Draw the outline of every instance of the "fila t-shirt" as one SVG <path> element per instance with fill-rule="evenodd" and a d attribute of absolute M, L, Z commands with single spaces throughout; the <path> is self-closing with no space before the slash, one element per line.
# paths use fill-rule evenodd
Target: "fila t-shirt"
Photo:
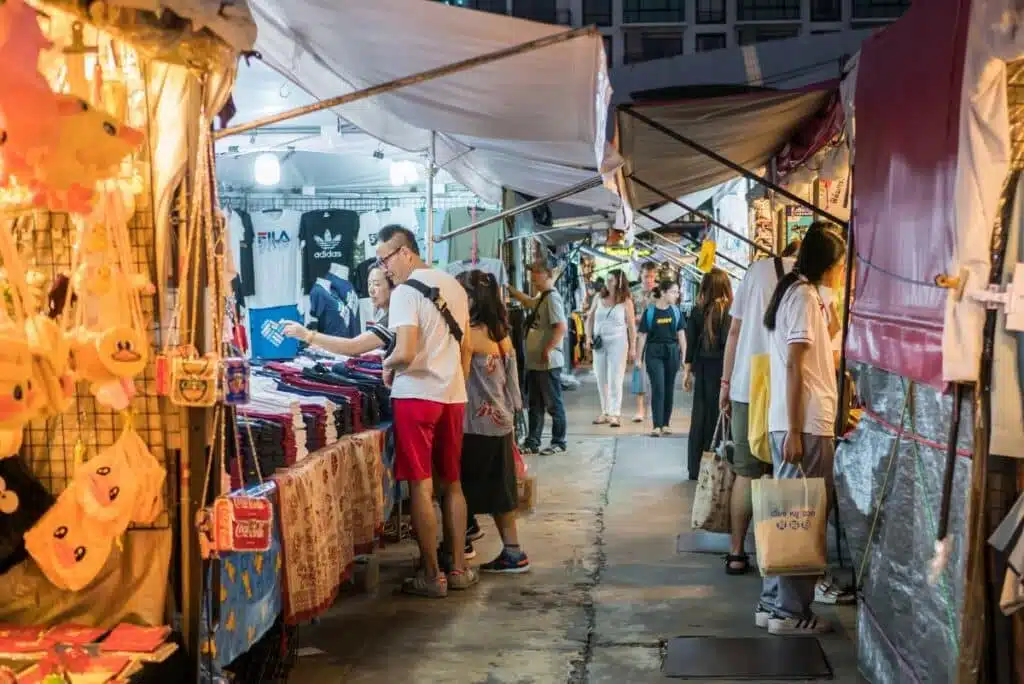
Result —
<path fill-rule="evenodd" d="M 776 329 L 769 333 L 771 382 L 768 429 L 772 432 L 786 432 L 789 428 L 789 414 L 787 402 L 787 362 L 790 346 L 796 344 L 811 345 L 804 358 L 802 399 L 803 403 L 802 433 L 820 436 L 833 436 L 838 402 L 835 362 L 828 330 L 826 308 L 819 291 L 802 278 L 799 283 L 789 288 L 780 303 L 776 319 Z"/>
<path fill-rule="evenodd" d="M 299 234 L 302 245 L 302 276 L 303 292 L 309 292 L 318 277 L 324 277 L 328 272 L 331 264 L 341 264 L 350 269 L 355 268 L 354 253 L 360 225 L 359 216 L 355 211 L 334 209 L 332 210 L 308 212 L 301 217 Z"/>
<path fill-rule="evenodd" d="M 301 299 L 299 229 L 301 215 L 293 210 L 267 212 L 256 212 L 251 214 L 254 237 L 252 249 L 255 281 L 254 295 L 246 300 L 246 306 L 251 309 L 258 309 L 298 304 Z"/>
<path fill-rule="evenodd" d="M 418 344 L 414 359 L 409 365 L 396 373 L 393 383 L 391 396 L 395 399 L 418 399 L 447 404 L 465 403 L 467 399 L 464 376 L 461 361 L 461 349 L 436 305 L 411 286 L 399 285 L 391 294 L 389 312 L 389 327 L 396 332 L 404 326 L 418 327 Z M 436 269 L 419 269 L 412 272 L 409 279 L 415 279 L 432 288 L 437 288 L 464 334 L 469 334 L 469 311 L 467 294 L 453 276 Z"/>
<path fill-rule="evenodd" d="M 736 349 L 732 376 L 730 383 L 730 400 L 745 403 L 750 403 L 751 364 L 752 356 L 769 353 L 768 331 L 763 324 L 764 315 L 779 279 L 773 258 L 764 258 L 753 263 L 736 289 L 730 311 L 731 318 L 742 322 Z M 788 273 L 795 266 L 795 259 L 786 257 L 783 261 L 783 272 Z"/>

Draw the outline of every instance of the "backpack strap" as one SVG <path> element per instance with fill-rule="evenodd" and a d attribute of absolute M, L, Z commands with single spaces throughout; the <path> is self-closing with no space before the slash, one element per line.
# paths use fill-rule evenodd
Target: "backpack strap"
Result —
<path fill-rule="evenodd" d="M 415 279 L 408 279 L 403 284 L 411 287 L 418 292 L 425 298 L 432 302 L 441 315 L 448 327 L 450 333 L 457 343 L 461 344 L 463 336 L 463 332 L 440 292 L 438 288 L 431 287 L 422 282 Z"/>

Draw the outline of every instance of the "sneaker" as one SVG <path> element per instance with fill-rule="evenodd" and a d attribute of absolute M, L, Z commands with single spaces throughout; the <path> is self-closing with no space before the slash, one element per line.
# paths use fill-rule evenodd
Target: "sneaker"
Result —
<path fill-rule="evenodd" d="M 849 605 L 856 602 L 856 596 L 853 592 L 843 589 L 833 582 L 830 578 L 826 577 L 819 581 L 815 587 L 815 591 L 814 602 L 823 605 Z"/>
<path fill-rule="evenodd" d="M 531 455 L 537 455 L 539 451 L 539 447 L 531 445 L 524 444 L 519 447 L 520 454 L 524 456 Z"/>
<path fill-rule="evenodd" d="M 805 618 L 785 617 L 778 616 L 773 614 L 768 620 L 768 632 L 773 635 L 808 635 L 825 634 L 832 631 L 832 624 L 813 615 Z"/>
<path fill-rule="evenodd" d="M 453 590 L 466 590 L 479 583 L 479 575 L 475 569 L 467 567 L 465 570 L 460 572 L 456 571 L 449 573 L 448 578 L 448 586 Z"/>
<path fill-rule="evenodd" d="M 762 629 L 766 629 L 769 627 L 769 623 L 772 616 L 772 611 L 759 602 L 755 610 L 755 627 Z"/>
<path fill-rule="evenodd" d="M 540 450 L 539 453 L 541 455 L 551 455 L 565 453 L 567 450 L 566 446 L 562 445 L 553 444 Z"/>
<path fill-rule="evenodd" d="M 480 566 L 480 572 L 496 574 L 523 574 L 530 571 L 530 566 L 528 558 L 525 553 L 521 553 L 514 555 L 503 549 L 499 556 L 490 562 Z"/>
<path fill-rule="evenodd" d="M 479 526 L 478 524 L 473 524 L 468 527 L 466 534 L 467 544 L 467 553 L 471 548 L 471 543 L 480 540 L 486 535 Z"/>
<path fill-rule="evenodd" d="M 448 584 L 447 579 L 444 573 L 439 574 L 436 578 L 430 579 L 421 571 L 414 576 L 404 580 L 402 586 L 402 593 L 414 596 L 429 598 L 443 598 L 447 597 L 448 591 Z"/>

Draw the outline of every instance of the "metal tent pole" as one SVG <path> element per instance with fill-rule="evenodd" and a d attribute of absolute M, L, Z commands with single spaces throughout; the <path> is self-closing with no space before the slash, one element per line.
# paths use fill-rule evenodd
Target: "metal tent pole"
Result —
<path fill-rule="evenodd" d="M 670 224 L 657 218 L 648 212 L 641 210 L 636 210 L 636 213 L 658 224 L 662 227 L 670 227 Z M 739 268 L 743 271 L 747 271 L 746 267 L 724 254 L 716 252 L 716 258 L 720 258 L 725 261 Z M 672 244 L 666 237 L 658 233 L 652 229 L 648 229 L 636 234 L 638 236 L 648 232 Z M 689 236 L 684 236 L 695 246 L 699 248 L 700 245 L 694 240 L 689 238 Z"/>
<path fill-rule="evenodd" d="M 215 140 L 245 132 L 271 124 L 278 123 L 308 114 L 348 104 L 377 95 L 387 93 L 402 88 L 446 76 L 524 53 L 555 45 L 575 38 L 595 35 L 599 32 L 596 26 L 587 26 L 543 37 L 496 51 L 421 72 L 308 105 L 265 117 L 217 131 L 214 135 Z"/>
<path fill-rule="evenodd" d="M 803 199 L 783 188 L 772 181 L 750 171 L 742 166 L 687 137 L 648 117 L 639 113 L 631 106 L 627 105 L 620 108 L 631 116 L 680 143 L 729 168 L 739 174 L 764 186 L 782 195 L 791 201 L 828 220 L 840 226 L 845 232 L 847 228 L 847 222 Z M 655 190 L 631 176 L 631 179 L 653 192 Z"/>
<path fill-rule="evenodd" d="M 503 211 L 493 216 L 458 229 L 433 238 L 435 242 L 441 242 L 462 234 L 474 231 L 487 225 L 510 218 L 548 203 L 568 197 L 602 185 L 603 181 L 602 177 L 598 175 L 578 184 L 544 197 L 538 198 L 512 208 Z"/>
<path fill-rule="evenodd" d="M 634 175 L 630 175 L 629 179 L 648 190 L 660 196 L 667 201 L 677 206 L 687 212 L 696 215 L 708 223 L 730 234 L 751 246 L 766 253 L 770 256 L 774 256 L 773 252 L 756 243 L 745 236 L 718 221 L 713 217 L 703 212 L 697 210 L 650 184 L 638 178 Z"/>
<path fill-rule="evenodd" d="M 434 239 L 434 235 L 436 228 L 434 224 L 434 184 L 436 173 L 436 131 L 431 131 L 430 142 L 428 153 L 429 166 L 428 171 L 427 206 L 426 229 L 426 261 L 428 266 L 433 266 Z"/>

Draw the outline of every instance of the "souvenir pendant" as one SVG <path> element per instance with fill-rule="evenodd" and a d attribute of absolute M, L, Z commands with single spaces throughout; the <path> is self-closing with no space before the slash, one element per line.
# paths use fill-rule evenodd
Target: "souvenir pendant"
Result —
<path fill-rule="evenodd" d="M 172 365 L 170 399 L 173 404 L 186 407 L 211 407 L 215 405 L 217 396 L 217 372 L 219 365 L 215 358 L 206 357 L 202 358 L 175 358 Z"/>
<path fill-rule="evenodd" d="M 232 357 L 223 360 L 223 375 L 224 403 L 228 405 L 242 405 L 250 402 L 250 367 L 248 361 L 242 358 Z"/>

